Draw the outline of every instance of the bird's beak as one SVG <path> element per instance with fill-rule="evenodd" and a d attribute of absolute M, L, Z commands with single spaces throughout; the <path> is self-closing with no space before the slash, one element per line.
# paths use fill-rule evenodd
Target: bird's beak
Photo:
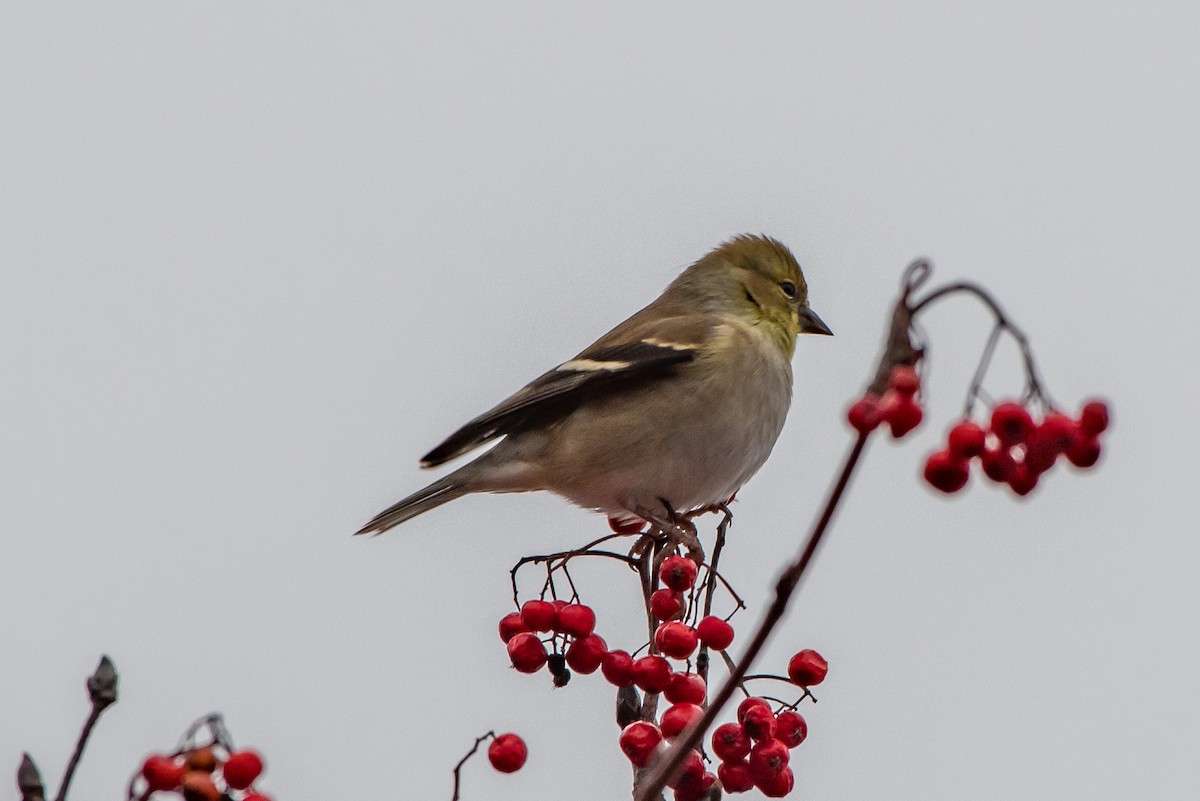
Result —
<path fill-rule="evenodd" d="M 798 312 L 799 324 L 800 333 L 811 334 L 828 335 L 832 336 L 832 332 L 816 313 L 806 306 L 800 308 Z"/>

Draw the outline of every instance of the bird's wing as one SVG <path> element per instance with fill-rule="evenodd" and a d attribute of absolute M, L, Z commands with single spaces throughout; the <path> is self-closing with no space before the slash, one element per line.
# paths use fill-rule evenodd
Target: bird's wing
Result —
<path fill-rule="evenodd" d="M 692 314 L 661 318 L 648 307 L 630 318 L 572 359 L 545 373 L 487 412 L 466 424 L 422 458 L 421 465 L 426 468 L 439 465 L 498 437 L 546 424 L 567 414 L 582 402 L 610 393 L 623 391 L 670 375 L 678 365 L 691 361 L 715 326 L 715 321 L 707 315 Z"/>

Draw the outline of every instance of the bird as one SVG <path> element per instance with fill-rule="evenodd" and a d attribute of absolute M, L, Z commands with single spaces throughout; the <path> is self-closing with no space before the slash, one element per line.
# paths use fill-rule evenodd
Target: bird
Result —
<path fill-rule="evenodd" d="M 422 468 L 438 467 L 498 438 L 495 447 L 374 516 L 356 534 L 377 534 L 467 494 L 547 491 L 619 521 L 643 520 L 662 526 L 684 514 L 726 502 L 764 465 L 782 429 L 791 403 L 793 378 L 791 362 L 799 334 L 832 335 L 831 330 L 809 306 L 808 287 L 797 260 L 786 246 L 770 236 L 743 234 L 727 240 L 687 267 L 658 297 L 574 357 L 554 367 L 450 435 L 421 459 Z"/>

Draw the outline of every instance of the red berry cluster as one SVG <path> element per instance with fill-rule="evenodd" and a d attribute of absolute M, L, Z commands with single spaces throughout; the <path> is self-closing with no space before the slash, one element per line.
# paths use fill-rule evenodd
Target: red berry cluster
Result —
<path fill-rule="evenodd" d="M 741 793 L 756 787 L 768 797 L 776 798 L 788 795 L 794 787 L 794 776 L 790 766 L 790 750 L 800 745 L 807 737 L 807 722 L 792 706 L 786 706 L 775 712 L 765 698 L 749 697 L 737 709 L 737 723 L 726 723 L 716 728 L 711 737 L 712 752 L 721 762 L 715 774 L 707 770 L 699 751 L 691 752 L 681 767 L 666 783 L 673 788 L 675 801 L 698 801 L 718 779 L 726 792 Z M 645 767 L 666 751 L 666 745 L 703 716 L 699 703 L 676 702 L 663 713 L 658 725 L 641 720 L 625 727 L 620 736 L 621 749 L 635 766 Z M 793 656 L 789 664 L 789 675 L 794 683 L 806 687 L 820 684 L 827 672 L 827 663 L 816 651 L 804 650 Z"/>
<path fill-rule="evenodd" d="M 168 755 L 156 754 L 146 759 L 140 773 L 146 787 L 143 798 L 155 792 L 172 792 L 181 794 L 185 801 L 223 801 L 228 798 L 243 801 L 271 801 L 267 796 L 252 789 L 253 784 L 264 770 L 264 764 L 260 754 L 251 750 L 241 750 L 227 753 L 212 746 L 203 746 Z"/>
<path fill-rule="evenodd" d="M 557 686 L 567 684 L 571 671 L 585 675 L 600 671 L 609 682 L 619 687 L 637 686 L 647 692 L 667 692 L 669 701 L 673 691 L 681 696 L 704 698 L 704 681 L 694 674 L 675 672 L 663 656 L 649 655 L 635 659 L 625 650 L 609 650 L 606 641 L 595 633 L 596 615 L 589 606 L 561 601 L 530 600 L 524 603 L 519 611 L 506 615 L 499 623 L 499 634 L 505 642 L 513 667 L 522 673 L 535 673 L 547 666 Z M 726 621 L 712 616 L 704 618 L 694 628 L 680 621 L 687 610 L 686 592 L 692 588 L 698 573 L 696 564 L 686 557 L 672 556 L 664 560 L 659 572 L 660 579 L 665 586 L 651 596 L 651 614 L 661 622 L 653 640 L 658 651 L 674 659 L 687 660 L 702 643 L 715 650 L 725 650 L 733 640 L 733 629 Z M 539 634 L 550 634 L 545 642 Z"/>
<path fill-rule="evenodd" d="M 852 427 L 863 434 L 869 433 L 881 424 L 887 424 L 894 438 L 901 438 L 920 425 L 923 418 L 923 413 L 916 396 L 920 388 L 920 379 L 914 367 L 907 365 L 898 365 L 890 372 L 888 388 L 882 397 L 868 391 L 848 409 L 847 418 Z"/>
<path fill-rule="evenodd" d="M 502 618 L 499 625 L 500 636 L 506 643 L 509 656 L 514 668 L 523 673 L 536 673 L 544 666 L 548 666 L 557 686 L 565 685 L 571 676 L 567 667 L 579 674 L 590 674 L 597 670 L 608 650 L 605 641 L 593 632 L 596 620 L 593 610 L 586 605 L 569 603 L 557 599 L 552 601 L 532 600 L 522 605 L 520 612 L 511 613 Z M 538 633 L 551 633 L 549 641 L 555 650 L 552 655 Z"/>
<path fill-rule="evenodd" d="M 1099 436 L 1108 428 L 1109 416 L 1106 404 L 1097 400 L 1085 404 L 1076 420 L 1057 411 L 1051 411 L 1037 421 L 1024 404 L 1008 401 L 994 406 L 987 430 L 969 419 L 960 421 L 950 429 L 945 447 L 928 456 L 924 468 L 924 478 L 931 486 L 945 493 L 955 493 L 968 483 L 970 461 L 977 458 L 985 475 L 994 482 L 1006 485 L 1019 496 L 1027 495 L 1035 488 L 1041 475 L 1050 470 L 1061 456 L 1078 468 L 1089 468 L 1097 463 L 1101 450 Z"/>
<path fill-rule="evenodd" d="M 521 737 L 513 733 L 505 733 L 496 736 L 490 744 L 487 753 L 489 761 L 496 770 L 505 773 L 513 773 L 520 769 L 525 763 L 527 756 L 527 746 Z"/>

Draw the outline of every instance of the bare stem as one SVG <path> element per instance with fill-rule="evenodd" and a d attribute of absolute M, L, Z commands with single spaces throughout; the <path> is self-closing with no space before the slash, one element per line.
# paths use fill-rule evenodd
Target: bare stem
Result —
<path fill-rule="evenodd" d="M 582 548 L 546 554 L 527 556 L 520 559 L 510 571 L 510 577 L 513 593 L 514 604 L 519 605 L 519 593 L 517 585 L 517 573 L 524 565 L 532 563 L 547 563 L 548 576 L 547 581 L 547 586 L 552 585 L 552 575 L 555 570 L 564 569 L 570 559 L 580 556 L 597 556 L 609 558 L 624 562 L 636 571 L 639 561 L 626 555 L 608 551 L 593 550 L 594 546 L 620 535 L 610 535 L 592 542 Z M 574 592 L 574 586 L 568 575 L 568 580 Z M 557 560 L 557 565 L 553 564 Z"/>
<path fill-rule="evenodd" d="M 470 750 L 463 756 L 455 766 L 453 770 L 453 790 L 452 801 L 459 801 L 460 797 L 460 790 L 461 770 L 469 759 L 477 752 L 480 745 L 487 740 L 495 737 L 494 731 L 490 731 L 476 738 L 474 743 Z"/>
<path fill-rule="evenodd" d="M 662 550 L 667 546 L 666 538 L 654 541 L 653 548 L 647 548 L 643 553 L 639 562 L 639 571 L 642 577 L 643 592 L 649 637 L 647 653 L 655 656 L 658 652 L 655 638 L 656 622 L 651 611 L 650 598 L 658 587 L 659 577 L 655 565 L 659 563 Z M 642 702 L 642 720 L 653 722 L 657 712 L 659 693 L 645 692 Z"/>
<path fill-rule="evenodd" d="M 718 580 L 722 582 L 736 599 L 739 607 L 744 607 L 742 601 L 718 572 L 718 563 L 726 541 L 726 535 L 733 516 L 726 505 L 722 505 L 718 508 L 724 516 L 717 527 L 715 543 L 707 577 L 705 583 L 705 592 L 701 619 L 708 617 L 711 613 L 714 594 L 716 586 Z M 702 643 L 697 658 L 697 672 L 707 685 L 708 679 L 709 655 L 709 647 Z"/>
<path fill-rule="evenodd" d="M 68 762 L 56 801 L 65 801 L 70 784 L 90 735 L 104 708 L 96 708 L 94 705 L 88 718 L 83 727 L 74 752 Z"/>
<path fill-rule="evenodd" d="M 991 331 L 970 385 L 964 406 L 963 416 L 967 419 L 971 416 L 975 402 L 982 390 L 982 384 L 999 340 L 1005 329 L 1000 324 L 996 324 Z"/>
<path fill-rule="evenodd" d="M 117 700 L 117 675 L 111 660 L 106 656 L 102 656 L 96 671 L 88 678 L 87 685 L 92 704 L 92 709 L 84 725 L 74 750 L 67 764 L 56 801 L 65 801 L 72 780 L 92 732 L 103 711 Z"/>

